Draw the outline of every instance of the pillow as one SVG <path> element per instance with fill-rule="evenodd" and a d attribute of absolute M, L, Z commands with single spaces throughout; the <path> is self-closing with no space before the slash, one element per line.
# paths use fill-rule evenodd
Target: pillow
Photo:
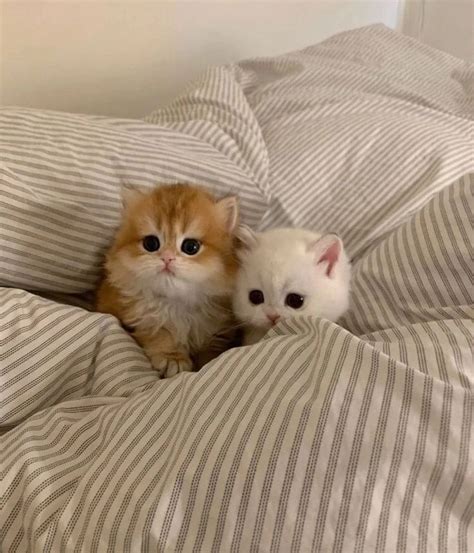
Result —
<path fill-rule="evenodd" d="M 150 115 L 147 120 L 162 125 L 179 118 L 183 121 L 181 129 L 192 132 L 191 118 L 198 118 L 202 109 L 200 98 L 215 89 L 214 120 L 218 120 L 222 103 L 231 97 L 237 83 L 246 100 L 246 110 L 250 110 L 259 126 L 266 150 L 258 169 L 259 184 L 269 199 L 270 208 L 258 227 L 262 229 L 286 225 L 339 233 L 344 239 L 349 251 L 356 257 L 406 220 L 436 193 L 463 175 L 474 170 L 473 141 L 474 135 L 472 89 L 474 66 L 379 25 L 375 25 L 336 35 L 317 45 L 278 57 L 244 61 L 227 67 L 211 69 L 202 83 L 186 98 Z M 228 118 L 225 124 L 239 130 L 237 117 Z M 254 138 L 257 158 L 261 150 L 259 139 Z"/>
<path fill-rule="evenodd" d="M 206 98 L 202 98 L 200 119 L 192 121 L 196 128 L 193 136 L 174 129 L 171 121 L 166 128 L 139 121 L 121 120 L 19 108 L 0 108 L 0 285 L 28 289 L 33 291 L 78 294 L 93 290 L 100 274 L 103 256 L 110 243 L 119 220 L 121 208 L 121 185 L 128 183 L 149 187 L 162 183 L 182 182 L 205 185 L 217 195 L 239 194 L 241 202 L 242 219 L 250 224 L 257 225 L 266 209 L 265 197 L 259 187 L 250 165 L 245 162 L 245 153 L 239 154 L 239 147 L 224 131 L 219 131 L 219 141 L 208 140 L 216 131 L 216 122 L 207 120 Z M 240 121 L 240 127 L 256 125 L 249 111 Z M 223 120 L 228 115 L 223 107 L 221 114 Z"/>

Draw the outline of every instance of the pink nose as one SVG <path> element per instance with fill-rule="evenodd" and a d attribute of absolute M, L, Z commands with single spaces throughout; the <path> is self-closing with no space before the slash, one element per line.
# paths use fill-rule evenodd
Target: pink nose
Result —
<path fill-rule="evenodd" d="M 268 314 L 268 312 L 266 315 L 268 319 L 269 319 L 273 326 L 277 323 L 280 318 L 280 315 L 275 313 Z"/>
<path fill-rule="evenodd" d="M 166 251 L 162 253 L 161 258 L 165 265 L 169 265 L 170 263 L 176 259 L 174 254 L 172 252 Z"/>

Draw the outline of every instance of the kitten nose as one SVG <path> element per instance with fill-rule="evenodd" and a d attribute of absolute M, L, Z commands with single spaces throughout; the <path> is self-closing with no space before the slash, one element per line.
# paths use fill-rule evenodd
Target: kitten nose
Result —
<path fill-rule="evenodd" d="M 170 263 L 176 259 L 174 254 L 173 253 L 173 252 L 167 250 L 165 251 L 164 251 L 160 257 L 165 264 L 165 265 L 169 265 Z"/>
<path fill-rule="evenodd" d="M 280 315 L 276 313 L 266 313 L 267 318 L 269 319 L 273 326 L 277 323 L 280 318 Z"/>

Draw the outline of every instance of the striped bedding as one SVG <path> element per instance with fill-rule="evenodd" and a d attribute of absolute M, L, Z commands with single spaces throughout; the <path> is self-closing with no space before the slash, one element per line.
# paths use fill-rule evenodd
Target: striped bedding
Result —
<path fill-rule="evenodd" d="M 473 219 L 474 151 L 473 66 L 377 25 L 337 35 L 318 45 L 283 56 L 212 68 L 174 103 L 139 122 L 8 107 L 0 110 L 0 463 L 2 471 L 0 541 L 1 552 L 380 552 L 471 552 L 474 479 L 472 452 Z M 340 233 L 354 259 L 352 309 L 339 325 L 311 317 L 281 322 L 260 344 L 230 350 L 198 372 L 159 381 L 141 350 L 112 317 L 87 310 L 105 249 L 110 241 L 120 213 L 120 186 L 131 181 L 145 186 L 179 181 L 204 183 L 220 194 L 235 192 L 241 196 L 243 220 L 260 229 L 289 224 Z"/>

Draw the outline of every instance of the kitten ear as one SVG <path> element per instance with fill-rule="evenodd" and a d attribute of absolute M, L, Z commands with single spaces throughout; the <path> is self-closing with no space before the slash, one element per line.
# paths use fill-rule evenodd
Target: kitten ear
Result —
<path fill-rule="evenodd" d="M 225 224 L 226 228 L 229 232 L 233 232 L 237 224 L 239 213 L 239 204 L 237 196 L 231 196 L 222 199 L 217 202 L 216 205 L 221 214 Z"/>
<path fill-rule="evenodd" d="M 257 243 L 257 235 L 251 228 L 246 225 L 241 224 L 238 228 L 236 234 L 239 244 L 243 250 L 249 250 L 253 248 Z"/>
<path fill-rule="evenodd" d="M 343 244 L 341 239 L 335 234 L 328 234 L 323 236 L 315 242 L 311 244 L 310 249 L 314 252 L 317 265 L 321 265 L 325 267 L 325 273 L 330 278 L 334 276 L 334 269 L 340 258 L 343 250 Z"/>
<path fill-rule="evenodd" d="M 131 205 L 140 199 L 145 195 L 145 190 L 128 184 L 123 186 L 121 190 L 121 195 L 123 209 Z"/>

